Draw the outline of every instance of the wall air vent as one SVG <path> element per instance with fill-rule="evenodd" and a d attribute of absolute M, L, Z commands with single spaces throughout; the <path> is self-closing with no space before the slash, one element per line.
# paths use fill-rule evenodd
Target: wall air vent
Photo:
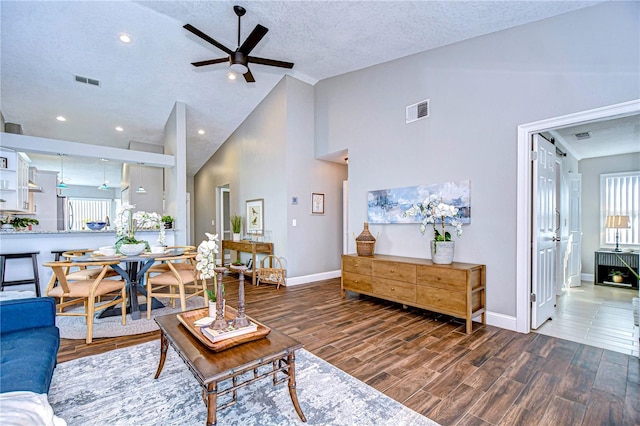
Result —
<path fill-rule="evenodd" d="M 81 76 L 77 75 L 73 75 L 76 82 L 92 85 L 100 87 L 100 82 L 99 80 Z"/>
<path fill-rule="evenodd" d="M 580 132 L 582 133 L 578 133 L 574 134 L 577 140 L 581 140 L 590 139 L 591 135 L 590 136 L 590 132 Z"/>
<path fill-rule="evenodd" d="M 429 99 L 425 100 L 417 103 L 406 107 L 406 123 L 410 123 L 420 119 L 425 118 L 429 116 Z"/>

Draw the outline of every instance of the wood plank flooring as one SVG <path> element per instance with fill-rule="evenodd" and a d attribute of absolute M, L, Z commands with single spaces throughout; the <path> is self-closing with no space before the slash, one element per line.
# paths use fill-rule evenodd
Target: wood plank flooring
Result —
<path fill-rule="evenodd" d="M 639 348 L 640 328 L 634 325 L 632 299 L 638 296 L 638 291 L 633 289 L 596 285 L 592 282 L 582 281 L 581 286 L 570 288 L 558 297 L 554 315 L 537 330 L 537 332 L 546 335 L 586 344 L 639 357 Z"/>
<path fill-rule="evenodd" d="M 526 335 L 475 323 L 472 335 L 465 335 L 463 321 L 444 316 L 348 292 L 345 300 L 341 299 L 339 278 L 316 283 L 277 290 L 272 286 L 246 286 L 247 313 L 301 341 L 306 349 L 410 408 L 444 425 L 640 425 L 640 361 L 635 357 L 600 348 L 534 333 Z M 95 340 L 90 346 L 79 340 L 63 340 L 59 356 L 59 362 L 159 338 L 157 332 L 144 335 Z M 232 306 L 237 298 L 237 287 L 233 278 L 225 277 L 227 300 Z"/>

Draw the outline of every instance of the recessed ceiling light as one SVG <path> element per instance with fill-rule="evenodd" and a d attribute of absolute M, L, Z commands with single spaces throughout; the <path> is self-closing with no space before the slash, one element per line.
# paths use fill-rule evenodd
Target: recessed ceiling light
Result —
<path fill-rule="evenodd" d="M 58 116 L 57 115 L 56 120 L 63 122 L 67 121 L 65 120 L 67 119 L 63 116 Z"/>
<path fill-rule="evenodd" d="M 117 126 L 116 128 L 115 126 L 115 130 L 119 132 L 122 132 L 124 130 L 121 126 Z"/>
<path fill-rule="evenodd" d="M 198 132 L 198 134 L 203 135 L 205 134 L 205 131 L 203 129 L 199 129 Z"/>
<path fill-rule="evenodd" d="M 232 71 L 229 71 L 227 75 L 228 79 L 233 80 L 237 79 L 236 78 L 236 74 Z"/>
<path fill-rule="evenodd" d="M 123 43 L 130 44 L 132 41 L 131 37 L 127 34 L 126 33 L 122 33 L 120 34 L 119 35 L 119 40 Z"/>

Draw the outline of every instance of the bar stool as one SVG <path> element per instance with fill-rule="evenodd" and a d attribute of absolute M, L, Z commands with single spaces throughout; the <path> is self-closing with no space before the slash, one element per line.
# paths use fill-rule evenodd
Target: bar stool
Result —
<path fill-rule="evenodd" d="M 41 296 L 39 281 L 37 257 L 40 251 L 32 251 L 34 252 L 12 253 L 0 253 L 0 291 L 3 291 L 5 286 L 34 284 L 37 298 Z M 14 280 L 9 281 L 5 280 L 6 262 L 9 259 L 23 259 L 26 258 L 32 258 L 33 274 L 33 278 L 28 279 Z"/>

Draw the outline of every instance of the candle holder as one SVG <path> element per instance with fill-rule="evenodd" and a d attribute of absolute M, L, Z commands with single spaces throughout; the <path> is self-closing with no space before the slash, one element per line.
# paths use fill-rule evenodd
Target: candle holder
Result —
<path fill-rule="evenodd" d="M 228 325 L 224 315 L 224 304 L 222 288 L 222 283 L 223 273 L 227 269 L 223 267 L 217 267 L 213 269 L 217 274 L 216 297 L 216 317 L 214 321 L 210 326 L 211 329 L 216 330 L 223 330 L 227 329 Z"/>
<path fill-rule="evenodd" d="M 233 266 L 232 264 L 231 268 L 239 273 L 239 288 L 238 292 L 239 296 L 238 301 L 237 317 L 233 321 L 233 327 L 237 329 L 243 327 L 250 325 L 249 321 L 245 315 L 245 306 L 244 283 L 244 271 L 248 269 L 246 266 Z"/>

